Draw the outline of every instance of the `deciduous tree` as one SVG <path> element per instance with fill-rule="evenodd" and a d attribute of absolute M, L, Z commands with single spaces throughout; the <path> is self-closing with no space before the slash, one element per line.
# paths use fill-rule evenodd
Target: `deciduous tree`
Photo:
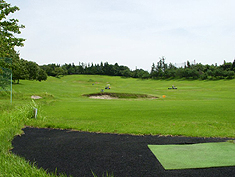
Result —
<path fill-rule="evenodd" d="M 0 11 L 1 9 L 0 16 L 0 57 L 17 57 L 15 56 L 11 56 L 15 54 L 15 50 L 14 47 L 19 46 L 23 46 L 23 42 L 26 40 L 22 38 L 15 37 L 15 34 L 19 34 L 22 32 L 19 30 L 25 27 L 24 25 L 19 25 L 19 20 L 17 19 L 11 18 L 7 18 L 10 14 L 15 12 L 19 10 L 20 9 L 16 6 L 12 6 L 5 1 L 4 0 L 0 0 Z"/>

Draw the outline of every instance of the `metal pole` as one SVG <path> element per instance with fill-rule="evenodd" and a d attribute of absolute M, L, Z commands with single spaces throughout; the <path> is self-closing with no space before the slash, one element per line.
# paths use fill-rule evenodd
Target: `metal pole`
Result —
<path fill-rule="evenodd" d="M 12 71 L 11 73 L 11 89 L 10 100 L 11 105 L 12 103 Z"/>

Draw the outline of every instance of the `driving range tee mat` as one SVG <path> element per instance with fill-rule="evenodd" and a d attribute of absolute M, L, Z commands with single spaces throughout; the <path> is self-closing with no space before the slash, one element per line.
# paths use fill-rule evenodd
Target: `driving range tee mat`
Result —
<path fill-rule="evenodd" d="M 235 166 L 235 142 L 214 142 L 212 143 L 189 144 L 183 145 L 148 145 L 148 146 L 164 168 L 165 170 L 182 169 L 203 168 L 216 167 L 231 166 Z"/>

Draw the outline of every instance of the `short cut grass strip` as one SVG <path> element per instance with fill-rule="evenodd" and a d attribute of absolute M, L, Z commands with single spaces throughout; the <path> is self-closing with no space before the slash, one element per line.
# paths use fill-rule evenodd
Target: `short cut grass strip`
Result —
<path fill-rule="evenodd" d="M 235 166 L 235 144 L 231 142 L 221 142 L 217 143 L 206 143 L 186 145 L 147 145 L 166 170 L 180 169 L 201 168 L 217 167 L 230 166 Z"/>

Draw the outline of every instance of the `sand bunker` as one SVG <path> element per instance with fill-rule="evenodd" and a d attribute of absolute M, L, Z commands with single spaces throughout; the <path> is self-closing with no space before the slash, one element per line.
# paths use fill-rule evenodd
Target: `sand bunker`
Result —
<path fill-rule="evenodd" d="M 42 97 L 34 95 L 30 97 L 33 99 L 41 99 Z"/>
<path fill-rule="evenodd" d="M 82 96 L 86 96 L 90 98 L 97 99 L 154 99 L 158 98 L 158 97 L 145 94 L 141 94 L 127 93 L 115 93 L 107 92 L 105 93 L 97 93 L 89 94 L 85 94 Z"/>
<path fill-rule="evenodd" d="M 89 96 L 89 98 L 96 99 L 117 99 L 119 98 L 108 96 L 110 95 L 101 95 L 97 96 Z"/>

